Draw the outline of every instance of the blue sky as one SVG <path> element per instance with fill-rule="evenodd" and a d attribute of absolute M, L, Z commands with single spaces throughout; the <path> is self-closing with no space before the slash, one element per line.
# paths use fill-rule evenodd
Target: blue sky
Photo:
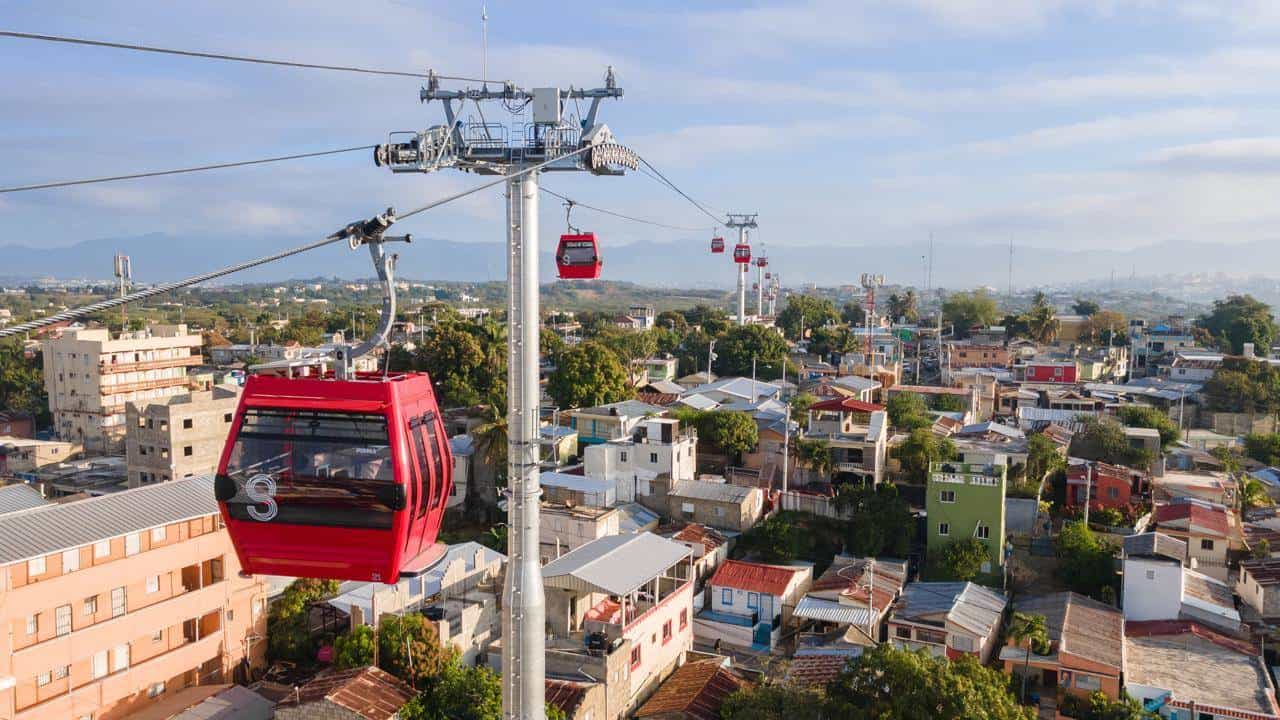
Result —
<path fill-rule="evenodd" d="M 489 75 L 532 85 L 598 85 L 606 65 L 613 65 L 627 97 L 603 110 L 612 130 L 695 196 L 718 210 L 758 210 L 763 241 L 780 245 L 917 243 L 934 231 L 941 243 L 1128 248 L 1169 240 L 1229 243 L 1269 239 L 1280 211 L 1280 49 L 1280 3 L 1263 0 L 855 0 L 790 3 L 530 3 L 489 1 Z M 419 105 L 415 80 L 253 66 L 0 38 L 0 185 L 103 175 L 380 142 L 388 130 L 418 129 L 442 121 L 439 105 Z M 395 177 L 360 154 L 180 177 L 0 196 L 0 217 L 12 242 L 55 245 L 151 232 L 261 236 L 264 249 L 289 238 L 317 235 L 390 204 L 408 207 L 478 182 L 459 172 Z M 479 2 L 76 2 L 7 0 L 0 10 L 0 28 L 316 62 L 478 74 L 481 66 Z M 679 224 L 704 225 L 695 210 L 642 174 L 619 179 L 561 175 L 547 178 L 547 186 L 606 207 Z M 501 195 L 495 189 L 413 220 L 412 233 L 465 241 L 496 241 L 502 234 Z M 705 237 L 601 218 L 575 218 L 620 243 Z M 545 202 L 543 228 L 559 229 L 563 211 Z"/>

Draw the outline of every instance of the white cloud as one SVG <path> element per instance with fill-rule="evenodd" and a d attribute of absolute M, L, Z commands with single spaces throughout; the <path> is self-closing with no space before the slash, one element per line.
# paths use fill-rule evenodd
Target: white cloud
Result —
<path fill-rule="evenodd" d="M 696 125 L 665 132 L 634 136 L 624 140 L 657 166 L 690 166 L 712 159 L 752 158 L 762 163 L 777 153 L 804 147 L 817 141 L 839 138 L 850 140 L 859 138 L 904 136 L 920 131 L 921 125 L 910 118 L 886 115 L 842 120 L 814 121 L 800 121 L 779 125 L 747 124 Z"/>
<path fill-rule="evenodd" d="M 1154 153 L 1148 161 L 1151 166 L 1166 170 L 1205 173 L 1251 174 L 1280 174 L 1280 136 L 1264 137 L 1230 138 L 1166 148 Z"/>
<path fill-rule="evenodd" d="M 1239 121 L 1240 113 L 1231 109 L 1207 108 L 1183 108 L 1104 117 L 1087 121 L 1041 128 L 1007 137 L 966 144 L 955 148 L 955 152 L 989 155 L 1007 155 L 1016 153 L 1050 151 L 1083 146 L 1097 147 L 1105 144 L 1159 136 L 1176 136 L 1217 131 L 1231 127 Z"/>

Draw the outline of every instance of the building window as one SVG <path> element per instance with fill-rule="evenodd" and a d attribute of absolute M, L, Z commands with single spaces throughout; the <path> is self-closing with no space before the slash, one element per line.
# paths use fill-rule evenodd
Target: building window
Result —
<path fill-rule="evenodd" d="M 152 594 L 157 593 L 159 590 L 159 575 L 153 575 L 146 578 L 146 594 Z"/>
<path fill-rule="evenodd" d="M 1204 550 L 1210 551 L 1214 550 L 1214 541 L 1210 539 L 1201 539 L 1200 544 L 1201 549 Z"/>
<path fill-rule="evenodd" d="M 642 654 L 641 653 L 641 645 L 637 645 L 632 649 L 631 656 L 630 669 L 635 670 L 640 666 Z"/>
<path fill-rule="evenodd" d="M 38 623 L 38 614 L 32 614 L 27 616 L 26 621 L 26 635 L 31 636 L 36 635 L 38 632 L 39 621 Z"/>
<path fill-rule="evenodd" d="M 108 665 L 107 651 L 103 650 L 94 654 L 92 661 L 92 679 L 98 679 L 106 676 Z"/>
<path fill-rule="evenodd" d="M 82 606 L 83 607 L 82 614 L 86 616 L 92 616 L 96 614 L 97 610 L 97 595 L 84 599 Z"/>
<path fill-rule="evenodd" d="M 688 609 L 681 609 L 679 617 L 679 628 L 682 630 L 686 628 L 688 624 Z"/>
<path fill-rule="evenodd" d="M 141 456 L 146 456 L 147 454 L 146 447 L 141 445 L 139 445 L 139 449 L 138 447 L 140 457 Z"/>
<path fill-rule="evenodd" d="M 1082 690 L 1095 691 L 1100 690 L 1101 686 L 1100 678 L 1091 675 L 1076 673 L 1075 678 L 1075 687 Z"/>
<path fill-rule="evenodd" d="M 620 462 L 625 463 L 628 461 L 628 453 L 625 451 L 620 451 Z"/>
<path fill-rule="evenodd" d="M 166 538 L 166 527 L 162 526 L 151 529 L 151 540 L 153 544 L 156 543 L 163 542 Z"/>
<path fill-rule="evenodd" d="M 664 645 L 669 642 L 673 634 L 672 627 L 672 622 L 669 620 L 664 623 L 662 630 L 662 641 Z"/>
<path fill-rule="evenodd" d="M 130 659 L 130 649 L 128 644 L 123 644 L 114 648 L 113 652 L 112 673 L 125 670 L 129 667 Z"/>
<path fill-rule="evenodd" d="M 1146 580 L 1154 580 L 1156 574 L 1154 570 L 1146 570 Z"/>
<path fill-rule="evenodd" d="M 104 540 L 94 543 L 94 558 L 97 559 L 103 558 L 109 556 L 110 552 L 110 540 Z"/>
<path fill-rule="evenodd" d="M 938 528 L 938 536 L 949 536 L 949 523 L 939 523 Z"/>
<path fill-rule="evenodd" d="M 64 665 L 54 669 L 53 674 L 53 680 L 61 680 L 67 678 L 69 674 L 70 665 Z"/>
<path fill-rule="evenodd" d="M 228 423 L 232 422 L 233 413 L 225 413 L 223 417 L 223 419 L 224 423 Z"/>
<path fill-rule="evenodd" d="M 152 642 L 159 642 L 163 640 L 163 630 L 157 630 L 152 636 Z"/>
<path fill-rule="evenodd" d="M 961 635 L 952 635 L 952 645 L 953 649 L 963 652 L 974 652 L 975 650 L 973 638 Z"/>
<path fill-rule="evenodd" d="M 753 610 L 758 609 L 759 603 L 759 594 L 754 592 L 747 592 L 747 608 Z"/>
<path fill-rule="evenodd" d="M 38 687 L 42 687 L 49 684 L 51 681 L 51 672 L 45 672 L 37 675 L 37 683 Z"/>
<path fill-rule="evenodd" d="M 111 596 L 112 604 L 112 618 L 124 615 L 126 611 L 127 600 L 126 589 L 123 587 L 119 587 L 112 590 Z"/>
<path fill-rule="evenodd" d="M 911 627 L 901 626 L 895 626 L 895 637 L 906 640 L 910 640 L 912 635 Z"/>
<path fill-rule="evenodd" d="M 717 517 L 725 517 L 725 508 L 717 506 L 713 508 L 714 515 Z"/>
<path fill-rule="evenodd" d="M 985 540 L 990 538 L 990 527 L 981 524 L 977 526 L 975 534 L 977 538 Z"/>
<path fill-rule="evenodd" d="M 183 429 L 192 429 L 193 425 L 193 418 L 187 418 L 183 420 L 183 426 L 182 424 Z"/>
<path fill-rule="evenodd" d="M 63 573 L 65 574 L 74 572 L 80 569 L 80 558 L 79 549 L 73 549 L 62 552 L 62 559 Z"/>
<path fill-rule="evenodd" d="M 955 490 L 941 490 L 939 494 L 939 501 L 945 503 L 955 503 Z"/>
<path fill-rule="evenodd" d="M 724 588 L 722 591 L 721 601 L 722 605 L 731 606 L 733 605 L 733 593 L 732 589 Z"/>
<path fill-rule="evenodd" d="M 1107 490 L 1108 497 L 1113 500 L 1119 499 L 1119 489 L 1115 487 L 1109 487 Z"/>
<path fill-rule="evenodd" d="M 125 556 L 132 556 L 140 553 L 140 535 L 137 533 L 132 533 L 125 536 Z"/>
<path fill-rule="evenodd" d="M 189 445 L 183 447 L 183 453 L 184 457 L 189 457 L 193 455 L 193 447 Z"/>
<path fill-rule="evenodd" d="M 72 629 L 72 613 L 71 604 L 59 606 L 55 609 L 55 631 L 57 636 L 68 635 Z"/>
<path fill-rule="evenodd" d="M 650 453 L 649 460 L 650 464 L 656 464 L 658 461 L 658 453 Z"/>
<path fill-rule="evenodd" d="M 42 555 L 41 557 L 33 558 L 28 560 L 28 572 L 29 578 L 33 578 L 46 572 L 46 560 Z"/>

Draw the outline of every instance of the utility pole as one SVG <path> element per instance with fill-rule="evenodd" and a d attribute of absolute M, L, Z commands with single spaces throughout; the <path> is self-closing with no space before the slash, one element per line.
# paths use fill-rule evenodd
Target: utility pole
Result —
<path fill-rule="evenodd" d="M 874 367 L 872 356 L 872 325 L 875 312 L 876 290 L 884 284 L 885 280 L 883 275 L 863 273 L 860 278 L 860 282 L 865 292 L 865 304 L 864 308 L 866 331 L 866 335 L 864 343 L 864 361 L 869 368 Z"/>
<path fill-rule="evenodd" d="M 1008 262 L 1008 299 L 1012 308 L 1013 294 L 1013 269 L 1014 247 L 1012 238 L 1009 243 Z"/>
<path fill-rule="evenodd" d="M 762 320 L 765 315 L 764 304 L 764 269 L 769 263 L 762 244 L 760 257 L 755 262 L 757 273 L 756 289 L 757 293 L 756 304 L 757 315 Z"/>
<path fill-rule="evenodd" d="M 609 127 L 596 121 L 601 100 L 623 96 L 609 67 L 603 88 L 589 89 L 545 87 L 526 90 L 506 81 L 499 89 L 442 90 L 439 77 L 429 70 L 427 86 L 420 91 L 420 101 L 441 101 L 446 122 L 419 132 L 396 133 L 374 151 L 375 163 L 396 172 L 431 172 L 448 168 L 506 177 L 508 303 L 508 563 L 502 599 L 502 692 L 504 720 L 545 720 L 545 603 L 539 555 L 539 357 L 538 208 L 539 173 L 582 170 L 599 175 L 622 175 L 624 168 L 636 169 L 640 160 L 632 151 L 614 141 Z M 491 125 L 461 120 L 457 115 L 464 102 L 498 101 L 528 105 L 532 122 L 494 139 Z M 570 121 L 564 117 L 566 101 L 590 100 L 586 113 Z"/>
<path fill-rule="evenodd" d="M 713 382 L 712 369 L 711 370 L 713 361 L 716 357 L 714 353 L 714 347 L 716 343 L 715 339 L 712 339 L 709 344 L 708 353 L 708 361 L 706 375 L 706 382 L 709 383 Z"/>
<path fill-rule="evenodd" d="M 730 213 L 725 226 L 731 228 L 736 228 L 739 234 L 738 245 L 749 245 L 747 231 L 758 227 L 756 219 L 758 214 Z M 737 325 L 746 325 L 745 308 L 746 273 L 749 267 L 749 263 L 739 263 L 735 262 L 735 267 L 737 274 Z"/>

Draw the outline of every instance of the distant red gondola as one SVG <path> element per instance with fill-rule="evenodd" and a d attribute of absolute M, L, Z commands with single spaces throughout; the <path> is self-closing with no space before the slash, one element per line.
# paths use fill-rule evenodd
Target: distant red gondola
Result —
<path fill-rule="evenodd" d="M 743 264 L 749 264 L 751 260 L 751 252 L 750 245 L 744 243 L 740 243 L 735 246 L 733 254 L 733 258 L 736 263 Z"/>
<path fill-rule="evenodd" d="M 214 491 L 244 571 L 248 573 L 391 583 L 429 567 L 443 556 L 444 546 L 435 543 L 452 486 L 452 454 L 428 375 L 421 373 L 398 374 L 359 373 L 353 379 L 335 380 L 332 375 L 305 377 L 249 375 L 219 466 Z"/>
<path fill-rule="evenodd" d="M 755 263 L 758 267 L 763 268 L 768 266 L 768 262 L 767 257 L 762 255 L 762 256 L 757 257 Z"/>
<path fill-rule="evenodd" d="M 722 254 L 725 250 L 725 241 L 723 237 L 713 237 L 711 241 L 711 252 L 714 254 Z"/>
<path fill-rule="evenodd" d="M 771 272 L 766 272 L 764 276 L 766 280 L 772 279 L 772 275 Z"/>
<path fill-rule="evenodd" d="M 559 279 L 596 279 L 600 277 L 602 265 L 596 238 L 593 232 L 561 235 L 556 255 Z"/>

